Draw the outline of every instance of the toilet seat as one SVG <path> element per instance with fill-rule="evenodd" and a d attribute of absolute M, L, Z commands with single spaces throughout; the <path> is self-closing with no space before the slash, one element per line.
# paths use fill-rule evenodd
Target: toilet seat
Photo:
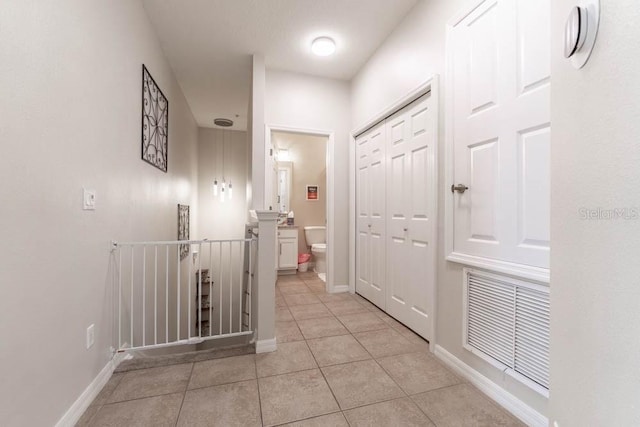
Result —
<path fill-rule="evenodd" d="M 319 243 L 311 245 L 311 248 L 312 252 L 321 253 L 325 253 L 326 251 L 326 243 Z"/>

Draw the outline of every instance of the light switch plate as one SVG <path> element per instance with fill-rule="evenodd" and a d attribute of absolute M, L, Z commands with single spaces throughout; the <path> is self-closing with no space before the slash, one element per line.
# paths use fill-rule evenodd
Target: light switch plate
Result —
<path fill-rule="evenodd" d="M 92 189 L 89 189 L 83 188 L 83 210 L 95 210 L 96 208 L 96 191 Z"/>
<path fill-rule="evenodd" d="M 95 328 L 94 324 L 92 324 L 87 328 L 86 335 L 86 348 L 89 349 L 94 345 L 95 339 Z"/>

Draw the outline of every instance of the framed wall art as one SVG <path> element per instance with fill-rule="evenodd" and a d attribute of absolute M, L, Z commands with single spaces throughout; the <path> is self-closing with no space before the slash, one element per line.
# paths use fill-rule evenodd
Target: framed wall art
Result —
<path fill-rule="evenodd" d="M 184 205 L 178 204 L 178 240 L 189 240 L 190 219 L 189 210 L 189 205 Z M 182 260 L 187 257 L 190 251 L 190 244 L 181 244 L 179 248 L 180 260 Z"/>
<path fill-rule="evenodd" d="M 152 165 L 167 173 L 168 155 L 168 101 L 143 63 L 142 71 L 142 159 Z"/>
<path fill-rule="evenodd" d="M 306 200 L 309 201 L 317 201 L 319 196 L 318 191 L 318 185 L 307 185 L 306 188 Z"/>

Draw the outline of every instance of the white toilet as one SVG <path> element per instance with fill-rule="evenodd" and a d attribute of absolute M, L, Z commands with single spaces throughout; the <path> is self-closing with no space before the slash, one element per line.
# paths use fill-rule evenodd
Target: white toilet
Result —
<path fill-rule="evenodd" d="M 311 252 L 315 265 L 314 270 L 322 280 L 326 280 L 326 226 L 306 226 L 304 229 L 307 245 L 311 247 Z"/>

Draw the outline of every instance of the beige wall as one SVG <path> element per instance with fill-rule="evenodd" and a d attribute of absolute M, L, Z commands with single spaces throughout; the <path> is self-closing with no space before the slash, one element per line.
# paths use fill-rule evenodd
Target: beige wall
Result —
<path fill-rule="evenodd" d="M 444 260 L 444 198 L 451 194 L 446 189 L 444 162 L 445 149 L 444 142 L 444 116 L 446 27 L 447 21 L 470 4 L 468 0 L 421 0 L 351 81 L 351 103 L 352 129 L 358 128 L 378 113 L 396 102 L 435 74 L 440 75 L 440 108 L 438 162 L 439 189 L 438 200 L 438 239 L 436 343 L 459 359 L 526 403 L 542 414 L 547 414 L 547 399 L 508 376 L 463 348 L 462 343 L 463 300 L 462 293 L 462 265 Z"/>
<path fill-rule="evenodd" d="M 192 235 L 196 235 L 197 126 L 139 1 L 123 0 L 63 0 L 52 2 L 29 0 L 7 0 L 0 5 L 0 140 L 3 144 L 0 159 L 0 198 L 3 202 L 0 232 L 4 243 L 0 247 L 0 358 L 2 377 L 0 384 L 0 424 L 7 426 L 52 426 L 58 421 L 110 360 L 113 332 L 111 323 L 112 297 L 109 240 L 174 240 L 177 236 L 177 203 L 188 204 L 192 209 Z M 140 160 L 141 70 L 143 62 L 169 100 L 169 153 L 168 174 Z M 97 190 L 96 211 L 81 210 L 83 186 Z M 95 346 L 85 349 L 86 327 L 95 323 Z"/>
<path fill-rule="evenodd" d="M 326 225 L 326 202 L 327 198 L 326 177 L 326 160 L 327 138 L 300 134 L 273 132 L 272 137 L 279 149 L 288 149 L 293 166 L 291 197 L 290 205 L 295 215 L 295 225 L 299 226 L 298 253 L 310 252 L 305 239 L 304 226 Z M 319 201 L 306 201 L 306 185 L 317 185 L 319 189 Z"/>
<path fill-rule="evenodd" d="M 574 69 L 562 55 L 564 22 L 575 1 L 559 0 L 551 2 L 552 24 L 552 149 L 551 154 L 552 208 L 551 225 L 552 244 L 551 257 L 552 284 L 551 299 L 551 375 L 550 420 L 557 420 L 560 427 L 585 426 L 640 426 L 640 338 L 640 308 L 639 263 L 640 221 L 637 214 L 640 203 L 640 104 L 637 99 L 640 92 L 640 29 L 636 24 L 640 17 L 637 0 L 601 1 L 602 12 L 597 42 L 590 60 L 581 71 Z M 629 218 L 583 219 L 581 209 L 626 209 Z"/>

